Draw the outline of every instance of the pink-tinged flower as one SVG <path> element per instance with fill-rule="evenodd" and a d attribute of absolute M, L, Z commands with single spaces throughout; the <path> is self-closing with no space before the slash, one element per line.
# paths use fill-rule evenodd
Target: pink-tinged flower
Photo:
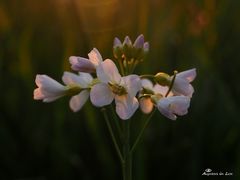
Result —
<path fill-rule="evenodd" d="M 176 76 L 172 90 L 173 94 L 176 95 L 182 95 L 190 97 L 192 97 L 193 91 L 194 93 L 194 89 L 193 87 L 190 83 L 195 79 L 196 75 L 196 69 L 194 68 L 192 69 L 178 73 Z"/>
<path fill-rule="evenodd" d="M 89 59 L 81 57 L 73 56 L 72 55 L 69 59 L 71 66 L 72 69 L 76 71 L 90 73 L 92 73 L 96 71 L 96 67 L 103 61 L 102 57 L 98 50 L 95 47 L 88 55 Z"/>
<path fill-rule="evenodd" d="M 119 117 L 124 120 L 129 119 L 134 113 L 138 109 L 139 104 L 135 96 L 140 89 L 141 85 L 140 78 L 136 75 L 130 75 L 123 77 L 120 75 L 116 66 L 111 59 L 107 59 L 100 64 L 97 68 L 97 76 L 100 81 L 101 82 L 93 86 L 90 93 L 90 97 L 91 101 L 95 106 L 102 107 L 106 105 L 111 104 L 115 98 L 116 110 Z"/>
<path fill-rule="evenodd" d="M 141 109 L 143 113 L 147 114 L 151 112 L 154 106 L 154 104 L 151 99 L 151 95 L 161 95 L 159 96 L 164 97 L 166 94 L 168 90 L 168 87 L 166 86 L 162 86 L 158 84 L 155 84 L 153 87 L 153 83 L 150 80 L 146 79 L 142 79 L 141 81 L 142 85 L 142 89 L 143 88 L 140 94 L 140 99 L 139 101 L 140 105 L 140 109 Z M 148 94 L 149 96 L 142 97 L 141 96 L 145 94 Z M 172 96 L 172 95 L 171 91 L 168 96 Z"/>
<path fill-rule="evenodd" d="M 64 74 L 62 78 L 63 82 L 69 87 L 71 93 L 71 87 L 73 92 L 76 87 L 77 87 L 77 92 L 79 89 L 83 89 L 78 94 L 71 97 L 69 104 L 72 111 L 76 112 L 80 110 L 89 98 L 89 87 L 91 86 L 93 79 L 91 75 L 87 73 L 79 73 L 79 75 L 74 74 L 69 72 L 64 72 Z"/>
<path fill-rule="evenodd" d="M 89 96 L 89 87 L 91 84 L 93 79 L 91 75 L 87 73 L 79 73 L 79 75 L 74 74 L 69 72 L 64 72 L 64 74 L 62 78 L 63 81 L 66 86 L 64 86 L 53 79 L 46 75 L 37 75 L 35 81 L 38 87 L 34 91 L 34 99 L 37 100 L 43 100 L 43 102 L 51 102 L 65 95 L 74 95 L 70 100 L 70 108 L 75 112 L 81 109 L 81 108 L 85 103 L 87 100 Z"/>
<path fill-rule="evenodd" d="M 34 99 L 37 100 L 43 100 L 43 102 L 51 102 L 65 95 L 66 91 L 66 89 L 64 86 L 53 79 L 46 75 L 41 75 L 37 74 L 36 77 L 35 82 L 38 87 L 34 91 Z"/>
<path fill-rule="evenodd" d="M 173 97 L 168 97 L 160 98 L 160 99 L 157 103 L 157 107 L 160 112 L 166 117 L 172 120 L 176 120 L 177 118 L 176 114 L 177 115 L 182 116 L 188 113 L 188 109 L 190 105 L 190 98 L 185 96 L 171 96 Z"/>

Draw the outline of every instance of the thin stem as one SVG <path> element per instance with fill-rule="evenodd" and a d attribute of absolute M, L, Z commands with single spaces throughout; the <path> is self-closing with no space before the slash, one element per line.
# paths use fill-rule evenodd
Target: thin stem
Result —
<path fill-rule="evenodd" d="M 113 117 L 115 125 L 116 125 L 117 130 L 121 140 L 122 138 L 121 139 L 122 131 L 122 130 L 119 123 L 120 121 L 118 117 L 117 117 L 113 107 L 111 103 L 110 107 Z"/>
<path fill-rule="evenodd" d="M 141 138 L 144 132 L 144 131 L 149 123 L 153 115 L 156 110 L 156 107 L 151 113 L 146 120 L 144 125 L 143 126 L 143 127 L 140 132 L 135 141 L 130 151 L 130 153 L 133 153 Z"/>
<path fill-rule="evenodd" d="M 117 142 L 115 137 L 110 123 L 109 120 L 107 113 L 105 108 L 100 109 L 102 110 L 104 117 L 105 120 L 109 131 L 113 142 L 118 155 L 121 162 L 122 163 L 124 163 L 124 159 L 120 150 Z"/>
<path fill-rule="evenodd" d="M 130 151 L 130 119 L 125 122 L 123 122 L 123 136 L 124 134 L 123 143 L 123 151 L 124 159 L 124 163 L 122 163 L 123 177 L 124 180 L 132 180 L 132 153 Z"/>
<path fill-rule="evenodd" d="M 173 87 L 176 76 L 178 72 L 176 71 L 174 71 L 173 79 L 172 80 L 168 90 L 165 96 L 166 98 L 168 96 Z"/>
<path fill-rule="evenodd" d="M 123 64 L 122 59 L 118 58 L 118 62 L 120 69 L 121 75 L 124 76 L 125 74 Z"/>

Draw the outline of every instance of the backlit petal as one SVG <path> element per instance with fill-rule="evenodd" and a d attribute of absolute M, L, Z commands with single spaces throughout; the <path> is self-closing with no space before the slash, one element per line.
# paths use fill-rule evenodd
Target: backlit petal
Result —
<path fill-rule="evenodd" d="M 62 78 L 63 82 L 67 85 L 77 84 L 81 87 L 83 88 L 87 88 L 92 81 L 92 76 L 90 74 L 86 73 L 79 73 L 79 75 L 69 72 L 64 72 L 64 74 Z"/>
<path fill-rule="evenodd" d="M 99 83 L 95 85 L 94 85 L 91 90 L 90 93 L 90 97 L 91 101 L 94 105 L 98 107 L 102 107 L 106 105 L 111 104 L 112 100 L 113 102 L 114 96 L 114 95 L 108 85 L 104 83 Z"/>
<path fill-rule="evenodd" d="M 129 96 L 134 97 L 141 88 L 141 81 L 139 77 L 140 76 L 134 75 L 127 75 L 129 76 L 122 77 L 123 84 L 122 84 L 126 89 L 129 95 Z"/>
<path fill-rule="evenodd" d="M 176 77 L 175 82 L 174 80 L 174 84 L 172 90 L 172 91 L 174 95 L 182 95 L 190 97 L 192 97 L 192 95 L 194 91 L 193 87 L 192 86 L 187 80 L 182 78 Z"/>
<path fill-rule="evenodd" d="M 43 102 L 51 102 L 65 95 L 65 91 L 66 91 L 65 87 L 53 79 L 46 75 L 37 75 L 35 81 L 38 87 L 34 91 L 34 97 L 32 97 L 36 100 L 43 100 Z"/>
<path fill-rule="evenodd" d="M 194 68 L 192 69 L 178 73 L 176 76 L 187 80 L 189 82 L 191 82 L 195 79 L 196 75 L 196 68 Z"/>
<path fill-rule="evenodd" d="M 100 80 L 102 82 L 107 83 L 109 82 L 119 84 L 121 80 L 121 77 L 117 68 L 113 61 L 109 59 L 107 59 L 101 63 L 97 68 L 97 76 Z"/>
<path fill-rule="evenodd" d="M 98 50 L 95 48 L 88 54 L 89 58 L 89 60 L 96 68 L 102 61 L 102 57 Z"/>
<path fill-rule="evenodd" d="M 130 118 L 134 113 L 137 109 L 139 105 L 139 104 L 136 98 L 135 97 L 133 98 L 127 95 L 122 95 L 124 96 L 117 96 L 115 97 L 116 111 L 118 115 L 121 119 L 126 120 Z"/>
<path fill-rule="evenodd" d="M 150 90 L 153 90 L 153 84 L 150 80 L 146 79 L 142 79 L 141 81 L 142 87 Z"/>
<path fill-rule="evenodd" d="M 162 114 L 170 119 L 174 120 L 178 117 L 175 115 L 179 115 L 181 116 L 187 114 L 190 103 L 190 98 L 183 96 L 172 96 L 174 97 L 169 97 L 160 99 L 157 105 L 157 106 L 159 110 Z"/>
<path fill-rule="evenodd" d="M 88 99 L 89 95 L 89 91 L 88 90 L 84 90 L 77 95 L 73 96 L 70 100 L 70 108 L 73 109 L 71 110 L 75 112 L 79 111 L 86 102 Z"/>
<path fill-rule="evenodd" d="M 169 87 L 167 86 L 162 86 L 158 84 L 156 84 L 153 89 L 154 93 L 157 94 L 162 94 L 160 95 L 165 96 L 169 89 Z"/>
<path fill-rule="evenodd" d="M 85 72 L 90 73 L 95 72 L 95 67 L 92 62 L 91 63 L 88 59 L 80 57 L 75 56 L 71 56 L 69 59 L 71 66 L 72 69 L 76 71 Z"/>

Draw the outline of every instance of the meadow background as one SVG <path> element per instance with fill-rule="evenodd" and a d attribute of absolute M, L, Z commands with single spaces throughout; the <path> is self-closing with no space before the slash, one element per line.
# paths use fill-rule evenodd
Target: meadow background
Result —
<path fill-rule="evenodd" d="M 120 165 L 102 115 L 99 109 L 93 108 L 89 102 L 77 113 L 72 113 L 68 105 L 69 97 L 63 98 L 55 102 L 48 104 L 33 100 L 33 91 L 36 87 L 34 82 L 36 74 L 47 74 L 60 82 L 63 71 L 70 70 L 68 57 L 72 55 L 87 57 L 87 53 L 94 47 L 98 48 L 104 58 L 112 58 L 112 39 L 116 36 L 122 39 L 128 34 L 133 41 L 139 34 L 144 34 L 146 41 L 150 42 L 150 51 L 144 62 L 137 68 L 137 73 L 156 73 L 160 71 L 171 73 L 175 70 L 181 71 L 196 67 L 198 75 L 193 84 L 195 89 L 188 115 L 180 118 L 176 121 L 171 121 L 156 113 L 145 133 L 144 138 L 134 157 L 134 179 L 138 180 L 161 179 L 186 179 L 197 180 L 206 178 L 201 175 L 206 168 L 210 168 L 215 172 L 231 172 L 235 174 L 225 179 L 240 179 L 240 85 L 239 81 L 240 63 L 240 1 L 236 0 L 151 0 L 147 1 L 141 0 L 52 0 L 46 1 L 34 0 L 0 0 L 0 179 L 36 180 L 55 179 L 72 179 L 91 180 L 98 179 L 121 180 L 121 172 Z M 138 115 L 133 121 L 134 128 L 133 137 L 144 121 Z"/>

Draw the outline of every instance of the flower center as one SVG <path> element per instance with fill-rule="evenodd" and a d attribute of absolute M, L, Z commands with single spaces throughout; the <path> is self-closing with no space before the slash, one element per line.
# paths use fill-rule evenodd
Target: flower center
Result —
<path fill-rule="evenodd" d="M 127 92 L 125 88 L 124 87 L 117 84 L 113 84 L 109 82 L 110 83 L 108 83 L 113 93 L 119 95 L 119 96 L 127 94 Z"/>

